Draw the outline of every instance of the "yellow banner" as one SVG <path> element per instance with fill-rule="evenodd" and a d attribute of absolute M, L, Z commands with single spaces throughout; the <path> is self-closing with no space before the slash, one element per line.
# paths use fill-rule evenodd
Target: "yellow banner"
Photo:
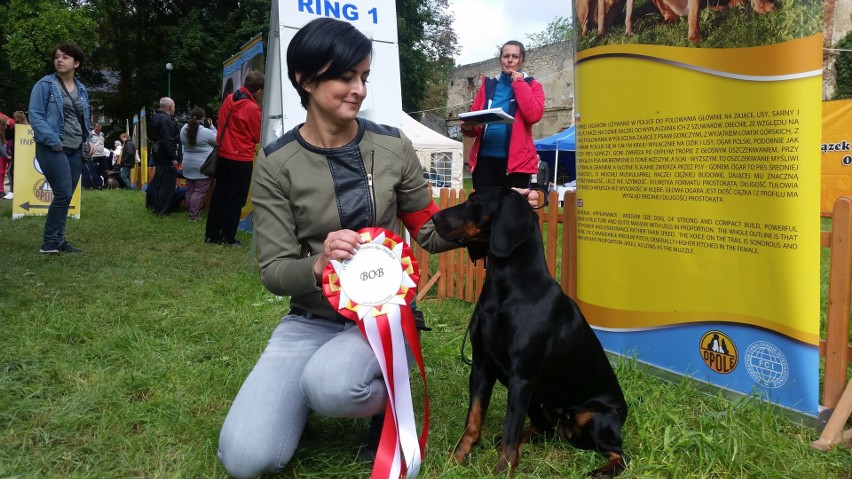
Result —
<path fill-rule="evenodd" d="M 821 49 L 821 34 L 784 43 L 750 48 L 700 49 L 647 45 L 611 45 L 578 52 L 578 150 L 578 266 L 581 276 L 578 293 L 594 325 L 607 328 L 652 328 L 660 325 L 707 321 L 736 322 L 777 330 L 798 341 L 817 345 L 819 286 L 819 169 L 813 167 L 820 138 L 821 56 L 811 54 Z M 626 70 L 632 78 L 643 78 L 641 89 L 623 88 L 601 79 L 623 79 Z"/>
<path fill-rule="evenodd" d="M 147 125 L 145 108 L 140 109 L 139 117 L 134 116 L 134 124 L 137 120 L 139 123 L 139 132 L 138 141 L 136 141 L 136 147 L 140 153 L 141 163 L 139 170 L 142 184 L 147 184 L 152 177 L 153 176 L 149 173 Z M 134 133 L 137 131 L 134 125 Z"/>
<path fill-rule="evenodd" d="M 53 197 L 53 192 L 42 173 L 36 157 L 35 143 L 31 125 L 25 125 L 15 124 L 15 133 L 14 160 L 15 165 L 14 184 L 14 194 L 12 212 L 13 220 L 26 216 L 45 216 Z M 69 206 L 68 217 L 80 219 L 80 212 L 81 186 L 79 181 Z"/>
<path fill-rule="evenodd" d="M 822 110 L 822 143 L 821 148 L 822 166 L 820 211 L 824 215 L 830 215 L 838 198 L 845 195 L 852 195 L 852 99 L 824 102 Z"/>

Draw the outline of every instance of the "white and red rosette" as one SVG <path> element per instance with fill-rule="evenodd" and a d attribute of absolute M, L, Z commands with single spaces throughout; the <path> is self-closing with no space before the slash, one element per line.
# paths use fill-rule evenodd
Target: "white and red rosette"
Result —
<path fill-rule="evenodd" d="M 324 293 L 334 308 L 345 317 L 355 322 L 373 350 L 381 367 L 388 392 L 388 401 L 382 433 L 371 477 L 375 479 L 414 477 L 418 474 L 427 442 L 429 423 L 429 405 L 424 366 L 418 333 L 409 304 L 414 298 L 419 278 L 418 266 L 410 247 L 398 235 L 386 229 L 372 227 L 358 230 L 365 240 L 352 259 L 341 261 L 332 260 L 323 272 L 322 284 Z M 406 341 L 418 365 L 424 388 L 424 410 L 422 431 L 418 438 L 408 372 Z"/>

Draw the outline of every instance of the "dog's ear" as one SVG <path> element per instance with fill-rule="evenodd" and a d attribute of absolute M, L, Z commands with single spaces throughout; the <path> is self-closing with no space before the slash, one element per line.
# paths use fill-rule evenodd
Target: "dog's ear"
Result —
<path fill-rule="evenodd" d="M 491 228 L 490 243 L 490 251 L 497 257 L 504 258 L 509 256 L 511 252 L 533 234 L 536 224 L 530 206 L 525 198 L 514 190 L 507 188 L 499 194 L 499 200 L 496 206 Z"/>

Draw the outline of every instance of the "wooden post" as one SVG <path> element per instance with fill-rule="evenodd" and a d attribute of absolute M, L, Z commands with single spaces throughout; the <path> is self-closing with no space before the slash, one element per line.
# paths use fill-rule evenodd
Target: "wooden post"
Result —
<path fill-rule="evenodd" d="M 844 425 L 852 413 L 852 380 L 847 385 L 845 391 L 836 406 L 819 439 L 810 443 L 811 448 L 823 451 L 827 451 L 838 445 L 845 445 L 846 448 L 852 447 L 852 430 L 841 432 Z"/>
<path fill-rule="evenodd" d="M 850 311 L 850 293 L 852 286 L 852 197 L 839 197 L 835 204 L 832 223 L 828 302 L 826 325 L 826 345 L 823 405 L 832 410 L 837 404 L 843 392 L 846 382 Z"/>
<path fill-rule="evenodd" d="M 831 252 L 829 278 L 828 307 L 826 321 L 825 362 L 823 389 L 823 402 L 825 407 L 833 410 L 829 419 L 818 440 L 811 442 L 810 446 L 815 449 L 826 451 L 838 445 L 852 446 L 852 430 L 843 431 L 844 426 L 852 413 L 852 379 L 847 383 L 846 374 L 847 366 L 850 359 L 848 342 L 849 332 L 850 296 L 852 282 L 852 198 L 843 196 L 837 200 L 834 207 L 830 240 Z"/>

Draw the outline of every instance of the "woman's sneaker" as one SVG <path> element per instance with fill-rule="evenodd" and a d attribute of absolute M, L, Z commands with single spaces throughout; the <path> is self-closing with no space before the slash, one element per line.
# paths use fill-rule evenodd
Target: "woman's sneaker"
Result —
<path fill-rule="evenodd" d="M 38 253 L 45 254 L 58 254 L 60 250 L 56 247 L 52 247 L 43 245 L 40 249 Z"/>
<path fill-rule="evenodd" d="M 57 248 L 61 252 L 72 254 L 82 254 L 83 252 L 79 249 L 67 242 L 65 242 Z"/>

